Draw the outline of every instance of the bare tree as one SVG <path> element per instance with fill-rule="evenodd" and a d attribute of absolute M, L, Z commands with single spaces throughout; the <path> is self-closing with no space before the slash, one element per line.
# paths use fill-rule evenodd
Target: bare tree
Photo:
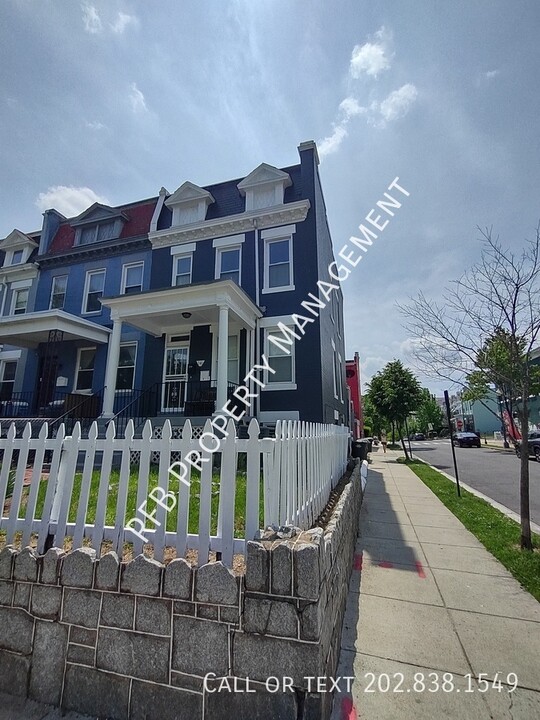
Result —
<path fill-rule="evenodd" d="M 432 302 L 422 292 L 407 304 L 399 307 L 406 320 L 406 326 L 416 342 L 413 352 L 419 369 L 425 374 L 445 379 L 462 387 L 467 387 L 467 379 L 474 373 L 480 373 L 488 384 L 504 387 L 514 403 L 522 431 L 520 485 L 521 545 L 524 549 L 532 550 L 529 501 L 529 455 L 528 446 L 529 396 L 537 384 L 537 373 L 531 362 L 540 331 L 540 224 L 534 239 L 526 242 L 523 248 L 517 252 L 503 247 L 490 228 L 480 229 L 483 245 L 480 261 L 469 269 L 459 280 L 451 282 L 443 295 L 443 302 Z M 502 345 L 508 362 L 503 362 L 500 357 L 494 362 L 492 348 Z"/>

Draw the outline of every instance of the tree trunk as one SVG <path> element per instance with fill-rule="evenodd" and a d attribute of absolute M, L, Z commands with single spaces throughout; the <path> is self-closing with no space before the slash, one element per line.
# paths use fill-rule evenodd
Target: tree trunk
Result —
<path fill-rule="evenodd" d="M 406 461 L 409 461 L 410 459 L 406 446 L 405 442 L 403 437 L 401 424 L 399 424 L 398 427 L 398 432 L 399 436 L 405 456 Z"/>
<path fill-rule="evenodd" d="M 529 388 L 527 386 L 522 388 L 522 398 L 521 409 L 519 413 L 520 417 L 522 439 L 521 444 L 520 494 L 521 539 L 521 548 L 527 550 L 532 551 L 532 544 L 530 520 L 529 479 L 529 453 L 528 430 L 528 396 Z"/>
<path fill-rule="evenodd" d="M 392 423 L 392 444 L 395 444 L 395 425 L 393 420 Z"/>

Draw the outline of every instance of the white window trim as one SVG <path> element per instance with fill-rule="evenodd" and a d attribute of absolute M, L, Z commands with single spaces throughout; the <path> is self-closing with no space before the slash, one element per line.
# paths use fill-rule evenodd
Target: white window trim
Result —
<path fill-rule="evenodd" d="M 292 359 L 292 381 L 282 382 L 272 382 L 270 379 L 272 375 L 268 370 L 264 370 L 264 380 L 265 386 L 260 390 L 265 391 L 288 390 L 297 390 L 296 375 L 296 342 L 294 339 L 291 348 L 291 352 L 289 355 Z M 269 343 L 268 336 L 276 333 L 280 331 L 277 325 L 267 325 L 264 329 L 264 340 L 263 344 L 265 357 L 269 360 Z M 286 323 L 289 328 L 294 329 L 294 325 Z M 290 315 L 288 319 L 290 322 Z"/>
<path fill-rule="evenodd" d="M 234 250 L 239 250 L 239 264 L 238 269 L 239 279 L 238 284 L 241 285 L 242 273 L 242 249 L 241 245 L 234 245 L 229 246 L 225 246 L 216 248 L 215 257 L 215 279 L 221 279 L 221 256 L 224 251 L 226 252 Z"/>
<path fill-rule="evenodd" d="M 177 287 L 176 282 L 177 274 L 176 270 L 177 262 L 180 258 L 189 257 L 191 262 L 190 261 L 189 286 L 192 282 L 193 264 L 193 252 L 178 252 L 173 255 L 172 270 L 172 274 L 171 283 L 172 287 Z"/>
<path fill-rule="evenodd" d="M 126 346 L 135 345 L 135 356 L 133 368 L 133 379 L 131 388 L 121 389 L 116 388 L 117 377 L 116 375 L 115 384 L 115 393 L 121 393 L 128 392 L 134 389 L 136 369 L 138 356 L 138 341 L 126 341 L 120 343 L 120 348 Z M 118 364 L 117 369 L 117 374 L 118 376 L 118 370 L 120 366 Z"/>
<path fill-rule="evenodd" d="M 103 284 L 103 294 L 104 292 L 106 276 L 106 268 L 97 268 L 92 270 L 87 270 L 86 274 L 82 306 L 81 310 L 81 314 L 86 316 L 93 315 L 98 315 L 102 313 L 103 307 L 99 310 L 95 311 L 86 311 L 88 295 L 90 280 L 90 275 L 96 274 L 103 273 L 104 277 Z"/>
<path fill-rule="evenodd" d="M 10 251 L 9 256 L 9 266 L 17 267 L 26 263 L 27 258 L 28 254 L 27 252 L 27 248 L 22 248 L 18 247 L 20 248 L 15 248 Z M 16 252 L 21 252 L 21 258 L 20 262 L 14 264 L 13 262 L 14 256 Z"/>
<path fill-rule="evenodd" d="M 219 238 L 215 238 L 213 241 L 213 248 L 219 248 L 232 246 L 236 246 L 240 245 L 245 242 L 245 235 L 235 235 Z"/>
<path fill-rule="evenodd" d="M 338 389 L 339 399 L 342 404 L 344 400 L 343 395 L 343 361 L 339 352 L 337 355 L 338 360 L 338 364 L 337 369 L 339 371 L 337 379 L 338 383 Z"/>
<path fill-rule="evenodd" d="M 81 353 L 86 350 L 94 350 L 97 354 L 97 346 L 87 346 L 78 348 L 77 352 L 76 363 L 76 372 L 74 377 L 73 386 L 73 393 L 84 395 L 92 395 L 93 392 L 92 389 L 86 390 L 79 390 L 77 389 L 79 370 L 80 372 L 80 363 Z M 92 379 L 92 383 L 93 385 L 94 376 Z"/>
<path fill-rule="evenodd" d="M 186 243 L 170 247 L 170 252 L 171 256 L 178 255 L 183 255 L 195 252 L 197 247 L 196 243 Z"/>
<path fill-rule="evenodd" d="M 25 286 L 12 289 L 11 310 L 10 315 L 15 317 L 15 308 L 17 295 L 22 291 L 26 291 L 28 293 L 25 308 L 23 313 L 16 313 L 19 315 L 26 314 L 28 309 L 29 294 L 30 285 Z"/>
<path fill-rule="evenodd" d="M 264 242 L 263 255 L 263 286 L 261 290 L 261 294 L 266 294 L 283 292 L 295 290 L 294 279 L 293 246 L 293 234 L 286 232 L 287 228 L 280 228 L 278 229 L 271 229 L 272 235 L 265 234 L 269 231 L 260 232 Z M 289 244 L 289 254 L 290 282 L 288 286 L 269 287 L 269 245 L 273 242 L 281 241 L 288 240 Z M 296 226 L 287 226 L 291 228 Z M 276 230 L 282 230 L 274 233 Z"/>
<path fill-rule="evenodd" d="M 127 263 L 122 266 L 121 292 L 119 293 L 122 295 L 126 294 L 126 285 L 127 275 L 128 269 L 136 267 L 142 267 L 141 277 L 141 281 L 140 286 L 142 292 L 144 281 L 144 261 L 137 261 L 135 262 Z"/>
<path fill-rule="evenodd" d="M 54 293 L 55 285 L 55 281 L 60 278 L 66 278 L 66 288 L 64 292 L 64 302 L 61 309 L 63 309 L 65 304 L 65 298 L 67 294 L 68 275 L 67 274 L 63 275 L 56 275 L 52 277 L 51 290 L 49 301 L 49 309 L 52 309 L 52 302 Z"/>
<path fill-rule="evenodd" d="M 337 355 L 334 341 L 331 339 L 331 344 L 333 353 L 332 357 L 333 379 L 333 385 L 334 399 L 338 400 L 338 388 L 337 365 Z"/>
<path fill-rule="evenodd" d="M 14 290 L 30 288 L 32 284 L 32 280 L 20 280 L 11 283 L 11 289 Z"/>

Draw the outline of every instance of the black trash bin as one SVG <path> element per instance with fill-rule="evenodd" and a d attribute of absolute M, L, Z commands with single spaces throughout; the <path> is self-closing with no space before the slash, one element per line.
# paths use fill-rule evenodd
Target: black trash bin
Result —
<path fill-rule="evenodd" d="M 352 444 L 352 454 L 353 458 L 358 458 L 362 461 L 367 459 L 368 450 L 369 444 L 365 439 L 355 440 Z"/>

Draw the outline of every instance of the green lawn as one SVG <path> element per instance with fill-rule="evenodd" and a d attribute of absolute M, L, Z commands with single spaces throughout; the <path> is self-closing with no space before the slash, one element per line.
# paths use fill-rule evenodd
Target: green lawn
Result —
<path fill-rule="evenodd" d="M 461 488 L 461 498 L 457 497 L 455 484 L 443 475 L 424 463 L 415 460 L 406 463 L 415 473 L 439 498 L 454 514 L 512 574 L 536 599 L 540 601 L 540 536 L 533 534 L 534 552 L 522 551 L 520 547 L 520 529 L 519 525 L 486 502 Z"/>
<path fill-rule="evenodd" d="M 235 537 L 242 537 L 245 529 L 246 499 L 246 473 L 238 472 L 236 478 L 235 511 Z M 195 470 L 191 477 L 188 533 L 198 533 L 199 513 L 200 476 Z M 119 480 L 119 472 L 113 470 L 110 475 L 105 524 L 114 526 L 115 522 Z M 130 474 L 125 522 L 136 516 L 138 472 L 134 465 Z M 86 521 L 91 525 L 95 520 L 98 496 L 100 472 L 95 470 L 92 475 Z M 211 534 L 216 534 L 219 496 L 219 473 L 214 473 L 212 481 L 211 524 Z M 78 472 L 75 477 L 68 518 L 68 522 L 75 522 L 80 494 L 82 474 Z M 47 480 L 42 480 L 39 489 L 35 517 L 41 519 L 47 486 Z M 175 532 L 178 513 L 178 504 L 167 516 L 166 529 Z M 158 479 L 157 470 L 150 470 L 148 492 L 157 487 Z M 264 510 L 263 499 L 263 486 L 261 480 L 260 491 L 259 516 L 260 516 L 259 526 L 262 527 Z M 171 475 L 169 481 L 169 491 L 177 493 L 179 488 L 179 481 Z M 148 500 L 146 511 L 149 515 L 157 507 L 155 502 Z M 24 501 L 19 516 L 24 518 L 25 506 Z M 147 520 L 147 528 L 153 528 L 154 524 Z"/>

